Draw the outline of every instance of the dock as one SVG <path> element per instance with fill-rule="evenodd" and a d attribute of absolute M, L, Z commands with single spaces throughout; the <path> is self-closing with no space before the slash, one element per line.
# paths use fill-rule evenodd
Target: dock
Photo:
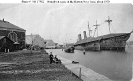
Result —
<path fill-rule="evenodd" d="M 113 81 L 111 80 L 107 77 L 101 74 L 97 73 L 94 71 L 88 68 L 87 68 L 84 66 L 78 63 L 77 64 L 73 64 L 72 61 L 62 57 L 58 55 L 57 58 L 59 58 L 61 61 L 64 66 L 65 64 L 65 67 L 71 71 L 73 73 L 84 81 Z M 57 55 L 58 54 L 52 53 L 53 55 Z M 47 50 L 48 54 L 50 54 L 49 50 L 48 52 Z"/>

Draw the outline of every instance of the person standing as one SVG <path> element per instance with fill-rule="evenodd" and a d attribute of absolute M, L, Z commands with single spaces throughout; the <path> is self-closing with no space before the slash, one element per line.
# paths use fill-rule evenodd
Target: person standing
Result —
<path fill-rule="evenodd" d="M 83 54 L 85 54 L 85 48 L 83 51 Z"/>
<path fill-rule="evenodd" d="M 53 61 L 53 56 L 51 51 L 49 56 L 50 60 L 50 65 Z"/>

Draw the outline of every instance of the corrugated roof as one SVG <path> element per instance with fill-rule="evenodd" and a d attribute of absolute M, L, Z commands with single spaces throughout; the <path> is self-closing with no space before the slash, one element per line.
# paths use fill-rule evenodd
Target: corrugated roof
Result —
<path fill-rule="evenodd" d="M 1 28 L 10 29 L 14 29 L 18 30 L 27 31 L 15 25 L 11 24 L 11 23 L 6 21 L 0 20 L 0 26 Z"/>
<path fill-rule="evenodd" d="M 110 34 L 109 34 L 101 36 L 95 38 L 91 37 L 89 37 L 86 39 L 80 40 L 82 41 L 77 41 L 75 45 L 81 44 L 89 42 L 97 41 L 98 40 L 105 39 L 109 38 L 123 35 L 128 34 L 130 33 L 112 33 Z"/>

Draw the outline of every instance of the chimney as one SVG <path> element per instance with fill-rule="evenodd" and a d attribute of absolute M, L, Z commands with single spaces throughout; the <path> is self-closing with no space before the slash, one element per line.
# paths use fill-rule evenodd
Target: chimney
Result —
<path fill-rule="evenodd" d="M 82 40 L 81 35 L 80 33 L 78 36 L 78 39 L 79 41 Z"/>
<path fill-rule="evenodd" d="M 83 31 L 84 37 L 85 40 L 87 38 L 86 31 Z"/>

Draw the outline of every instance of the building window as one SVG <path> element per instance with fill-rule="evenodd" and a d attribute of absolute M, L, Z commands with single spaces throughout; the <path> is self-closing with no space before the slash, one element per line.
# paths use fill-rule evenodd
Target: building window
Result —
<path fill-rule="evenodd" d="M 14 32 L 10 32 L 8 35 L 8 36 L 12 41 L 17 42 L 18 42 L 18 38 L 16 33 Z"/>

